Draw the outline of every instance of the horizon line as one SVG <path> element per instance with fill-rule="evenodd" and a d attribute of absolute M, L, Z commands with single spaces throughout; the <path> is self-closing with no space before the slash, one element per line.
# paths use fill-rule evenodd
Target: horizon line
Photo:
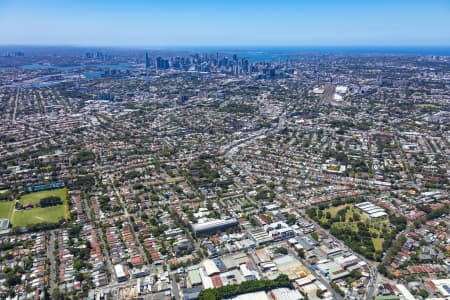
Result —
<path fill-rule="evenodd" d="M 150 48 L 450 48 L 450 44 L 396 44 L 380 44 L 376 45 L 366 44 L 354 44 L 340 45 L 326 44 L 322 45 L 318 44 L 297 44 L 299 45 L 292 44 L 266 45 L 262 44 L 248 45 L 222 45 L 218 44 L 190 45 L 169 45 L 171 44 L 163 45 L 158 44 L 152 45 L 93 45 L 85 44 L 20 44 L 6 43 L 4 44 L 0 43 L 0 47 L 59 47 L 82 48 L 118 48 L 127 49 Z"/>

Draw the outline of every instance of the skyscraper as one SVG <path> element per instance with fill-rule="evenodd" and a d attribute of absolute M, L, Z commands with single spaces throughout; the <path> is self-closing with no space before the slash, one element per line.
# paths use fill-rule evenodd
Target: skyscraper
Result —
<path fill-rule="evenodd" d="M 156 64 L 157 70 L 162 70 L 169 69 L 169 61 L 168 59 L 164 59 L 161 57 L 157 57 L 156 60 Z"/>
<path fill-rule="evenodd" d="M 150 66 L 150 61 L 149 56 L 147 51 L 146 53 L 146 57 L 145 66 L 147 70 Z"/>

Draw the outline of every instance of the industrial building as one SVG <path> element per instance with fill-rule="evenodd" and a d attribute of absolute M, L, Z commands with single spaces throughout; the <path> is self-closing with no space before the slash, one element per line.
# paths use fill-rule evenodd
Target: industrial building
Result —
<path fill-rule="evenodd" d="M 216 264 L 212 260 L 208 259 L 207 259 L 203 261 L 203 265 L 207 276 L 210 276 L 215 275 L 220 273 L 220 271 Z"/>
<path fill-rule="evenodd" d="M 289 255 L 285 255 L 285 256 L 278 257 L 274 259 L 273 258 L 273 262 L 277 267 L 279 272 L 285 274 L 289 277 L 289 279 L 293 280 L 307 276 L 310 272 L 298 259 L 293 256 Z"/>
<path fill-rule="evenodd" d="M 295 234 L 294 230 L 288 225 L 284 222 L 280 221 L 265 226 L 266 231 L 271 237 L 274 241 L 284 240 L 287 239 L 292 238 L 296 235 Z"/>
<path fill-rule="evenodd" d="M 258 291 L 260 292 L 256 292 L 239 295 L 235 297 L 232 298 L 232 300 L 252 300 L 256 299 L 261 300 L 268 300 L 270 299 L 264 291 Z"/>
<path fill-rule="evenodd" d="M 192 224 L 191 226 L 194 233 L 197 237 L 199 235 L 213 233 L 219 231 L 223 231 L 230 228 L 234 227 L 238 225 L 238 221 L 234 218 L 229 218 L 231 219 L 216 219 L 200 223 Z"/>
<path fill-rule="evenodd" d="M 303 295 L 297 290 L 286 288 L 279 288 L 271 291 L 270 293 L 275 300 L 297 300 L 304 299 Z"/>
<path fill-rule="evenodd" d="M 386 211 L 382 208 L 372 203 L 368 202 L 363 202 L 355 205 L 356 207 L 362 211 L 368 216 L 372 219 L 376 219 L 378 218 L 387 216 L 387 215 Z"/>
<path fill-rule="evenodd" d="M 202 282 L 198 268 L 190 268 L 188 272 L 188 277 L 192 287 L 199 286 L 203 283 Z"/>
<path fill-rule="evenodd" d="M 257 228 L 247 232 L 250 239 L 254 241 L 257 247 L 258 246 L 263 245 L 269 243 L 273 241 L 273 239 L 267 232 L 260 228 Z"/>
<path fill-rule="evenodd" d="M 317 263 L 316 266 L 317 270 L 318 270 L 331 281 L 333 281 L 346 277 L 350 275 L 350 273 L 343 269 L 340 265 L 335 262 L 331 261 L 325 261 L 322 263 Z"/>
<path fill-rule="evenodd" d="M 118 264 L 114 266 L 115 274 L 116 272 L 117 281 L 119 282 L 123 282 L 128 280 L 128 275 L 125 271 L 122 265 Z"/>

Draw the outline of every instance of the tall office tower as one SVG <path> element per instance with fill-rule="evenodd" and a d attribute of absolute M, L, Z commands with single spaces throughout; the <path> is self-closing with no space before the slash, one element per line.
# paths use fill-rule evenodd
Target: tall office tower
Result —
<path fill-rule="evenodd" d="M 159 70 L 161 69 L 162 62 L 161 64 L 162 59 L 161 57 L 157 57 L 156 59 L 155 66 L 156 64 L 156 69 Z"/>
<path fill-rule="evenodd" d="M 146 54 L 145 67 L 148 69 L 150 66 L 150 61 L 149 56 L 147 51 Z"/>
<path fill-rule="evenodd" d="M 245 60 L 243 60 L 242 64 L 242 68 L 244 72 L 248 74 L 250 72 L 249 67 L 249 62 L 246 58 Z"/>
<path fill-rule="evenodd" d="M 161 57 L 157 57 L 156 60 L 156 64 L 157 70 L 162 70 L 169 69 L 169 61 L 168 59 L 164 59 Z"/>
<path fill-rule="evenodd" d="M 226 69 L 228 66 L 228 57 L 224 57 L 222 61 L 223 61 L 223 65 Z"/>

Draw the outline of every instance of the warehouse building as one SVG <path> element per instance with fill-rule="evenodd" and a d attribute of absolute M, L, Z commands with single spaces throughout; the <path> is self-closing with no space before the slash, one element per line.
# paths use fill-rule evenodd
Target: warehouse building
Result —
<path fill-rule="evenodd" d="M 299 291 L 293 289 L 285 288 L 279 288 L 271 291 L 270 293 L 275 300 L 299 300 L 304 299 L 304 298 Z"/>
<path fill-rule="evenodd" d="M 260 228 L 258 228 L 247 232 L 248 235 L 250 239 L 254 241 L 257 247 L 258 246 L 263 245 L 269 243 L 273 241 L 273 239 L 267 232 Z"/>
<path fill-rule="evenodd" d="M 229 218 L 231 219 L 216 219 L 200 223 L 196 223 L 191 225 L 193 231 L 195 235 L 196 236 L 204 234 L 214 233 L 218 231 L 224 231 L 230 228 L 236 227 L 238 225 L 238 221 L 234 218 Z"/>
<path fill-rule="evenodd" d="M 115 274 L 116 272 L 117 281 L 119 282 L 123 282 L 128 280 L 128 275 L 125 271 L 122 265 L 118 264 L 114 266 Z"/>
<path fill-rule="evenodd" d="M 202 282 L 198 268 L 192 268 L 188 270 L 188 276 L 189 282 L 190 282 L 192 287 L 200 286 L 202 283 Z"/>
<path fill-rule="evenodd" d="M 215 262 L 209 259 L 205 259 L 203 262 L 203 264 L 205 271 L 206 275 L 209 276 L 216 275 L 220 273 L 220 271 Z"/>
<path fill-rule="evenodd" d="M 355 206 L 363 212 L 372 219 L 375 219 L 387 216 L 387 214 L 384 209 L 376 205 L 369 202 L 362 202 L 364 203 L 359 203 L 355 205 Z"/>

